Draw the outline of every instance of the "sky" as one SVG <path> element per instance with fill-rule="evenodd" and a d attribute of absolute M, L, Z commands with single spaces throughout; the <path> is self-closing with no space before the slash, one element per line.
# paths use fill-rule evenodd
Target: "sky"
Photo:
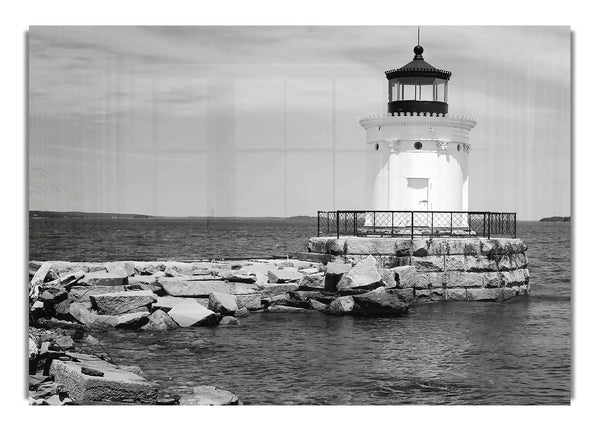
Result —
<path fill-rule="evenodd" d="M 367 170 L 365 133 L 356 118 L 365 114 L 380 114 L 386 112 L 387 82 L 383 71 L 399 67 L 412 60 L 417 27 L 357 26 L 353 27 L 31 27 L 28 36 L 28 126 L 29 210 L 133 213 L 166 216 L 280 216 L 315 215 L 317 210 L 370 208 L 372 204 Z M 477 116 L 477 124 L 471 133 L 469 209 L 486 211 L 516 211 L 520 220 L 533 220 L 552 215 L 571 215 L 571 35 L 569 27 L 529 27 L 423 26 L 420 31 L 425 61 L 453 73 L 449 85 L 449 113 Z"/>

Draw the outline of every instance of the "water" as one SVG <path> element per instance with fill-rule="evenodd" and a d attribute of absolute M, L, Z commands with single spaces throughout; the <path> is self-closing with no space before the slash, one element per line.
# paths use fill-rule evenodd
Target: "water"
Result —
<path fill-rule="evenodd" d="M 527 242 L 532 296 L 505 303 L 444 303 L 412 307 L 407 318 L 383 318 L 373 319 L 328 316 L 320 313 L 296 314 L 252 314 L 237 327 L 191 328 L 164 333 L 113 331 L 94 333 L 118 364 L 141 365 L 148 379 L 155 380 L 165 390 L 182 393 L 196 385 L 210 384 L 232 391 L 249 404 L 569 404 L 571 391 L 570 223 L 521 222 L 517 234 Z M 193 220 L 114 220 L 100 221 L 59 219 L 55 220 L 30 220 L 30 253 L 32 259 L 92 260 L 173 258 L 187 260 L 210 255 L 251 255 L 280 254 L 301 249 L 316 229 L 312 222 L 256 221 L 215 222 L 211 227 Z M 204 340 L 205 349 L 189 350 L 191 341 Z M 226 240 L 216 243 L 214 235 L 226 235 Z"/>

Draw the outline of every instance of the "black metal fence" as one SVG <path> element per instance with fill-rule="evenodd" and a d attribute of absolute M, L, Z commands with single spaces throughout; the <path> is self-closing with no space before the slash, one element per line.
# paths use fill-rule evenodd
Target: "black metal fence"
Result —
<path fill-rule="evenodd" d="M 411 238 L 418 237 L 447 236 L 479 236 L 489 238 L 493 235 L 516 237 L 516 213 L 445 211 L 364 211 L 351 210 L 347 211 L 318 211 L 318 236 L 362 236 L 385 237 L 407 236 Z"/>

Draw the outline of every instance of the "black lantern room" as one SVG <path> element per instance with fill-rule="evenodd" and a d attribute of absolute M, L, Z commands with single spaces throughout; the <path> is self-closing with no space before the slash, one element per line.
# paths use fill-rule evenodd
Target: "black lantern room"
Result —
<path fill-rule="evenodd" d="M 388 82 L 388 113 L 415 113 L 448 114 L 448 109 L 447 97 L 448 93 L 448 82 L 451 76 L 451 72 L 436 68 L 425 61 L 422 55 L 424 50 L 422 46 L 418 45 L 414 48 L 415 56 L 411 62 L 400 68 L 385 72 Z"/>

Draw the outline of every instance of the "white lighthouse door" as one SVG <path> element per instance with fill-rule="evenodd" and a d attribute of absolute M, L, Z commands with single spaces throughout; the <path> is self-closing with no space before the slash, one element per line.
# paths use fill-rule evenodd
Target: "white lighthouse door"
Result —
<path fill-rule="evenodd" d="M 421 211 L 427 211 L 429 208 L 429 194 L 428 192 L 429 188 L 428 186 L 429 178 L 407 178 L 408 187 L 407 190 L 407 202 L 409 206 L 408 210 Z"/>

